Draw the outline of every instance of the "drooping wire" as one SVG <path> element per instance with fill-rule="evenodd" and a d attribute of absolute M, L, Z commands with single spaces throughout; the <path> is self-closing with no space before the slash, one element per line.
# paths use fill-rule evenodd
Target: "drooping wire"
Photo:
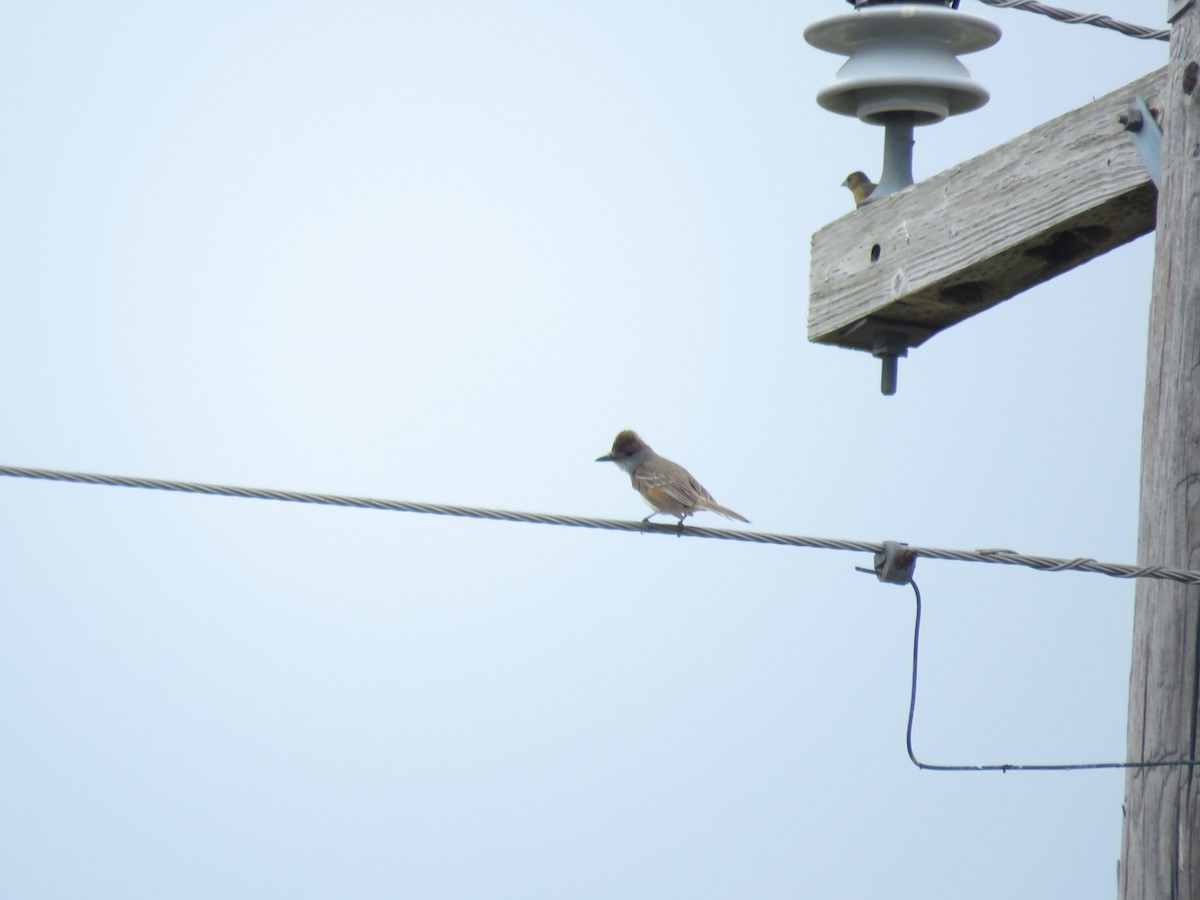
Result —
<path fill-rule="evenodd" d="M 284 490 L 256 488 L 0 465 L 0 476 L 223 496 L 418 513 L 526 523 L 670 535 L 818 549 L 878 553 L 884 549 L 884 542 L 801 536 L 695 526 L 682 526 L 555 514 L 547 514 Z M 909 546 L 905 549 L 916 555 L 933 559 L 1021 566 L 1041 571 L 1074 571 L 1101 574 L 1121 579 L 1152 578 L 1200 585 L 1200 571 L 1158 566 L 1140 566 L 1102 562 L 1086 557 L 1071 559 L 1025 555 L 1002 549 L 962 550 Z"/>
<path fill-rule="evenodd" d="M 1171 766 L 1200 766 L 1200 760 L 1188 759 L 1136 762 L 1117 762 L 1050 764 L 941 764 L 927 763 L 918 759 L 913 750 L 913 732 L 917 694 L 920 630 L 922 611 L 921 594 L 915 580 L 909 580 L 915 595 L 915 610 L 910 701 L 906 729 L 906 748 L 909 759 L 919 769 L 944 772 L 1029 771 L 1062 771 L 1114 769 L 1149 768 Z"/>
<path fill-rule="evenodd" d="M 1078 13 L 1073 11 L 1046 5 L 1035 0 L 978 0 L 986 5 L 998 8 L 1009 8 L 1037 13 L 1067 24 L 1087 24 L 1116 31 L 1130 37 L 1140 39 L 1170 41 L 1170 29 L 1155 29 L 1123 22 L 1104 15 L 1089 13 Z"/>

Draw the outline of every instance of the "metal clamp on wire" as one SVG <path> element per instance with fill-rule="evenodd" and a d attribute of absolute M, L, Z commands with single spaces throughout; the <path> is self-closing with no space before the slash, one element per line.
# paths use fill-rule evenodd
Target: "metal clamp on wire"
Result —
<path fill-rule="evenodd" d="M 883 541 L 882 551 L 874 553 L 874 569 L 856 567 L 856 571 L 875 575 L 881 582 L 902 585 L 911 583 L 918 554 L 902 542 L 892 541 Z"/>

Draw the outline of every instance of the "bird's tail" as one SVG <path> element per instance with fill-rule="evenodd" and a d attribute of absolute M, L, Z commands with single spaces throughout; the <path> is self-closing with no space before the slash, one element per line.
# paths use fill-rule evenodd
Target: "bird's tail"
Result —
<path fill-rule="evenodd" d="M 711 500 L 707 500 L 704 507 L 729 519 L 736 520 L 750 524 L 750 520 L 738 513 Z"/>

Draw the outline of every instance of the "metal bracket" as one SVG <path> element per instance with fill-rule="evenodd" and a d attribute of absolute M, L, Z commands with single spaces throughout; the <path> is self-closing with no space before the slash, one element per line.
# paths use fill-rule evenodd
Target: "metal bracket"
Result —
<path fill-rule="evenodd" d="M 1147 171 L 1156 188 L 1161 188 L 1161 155 L 1162 133 L 1158 123 L 1143 97 L 1136 95 L 1127 111 L 1119 116 L 1119 120 L 1128 133 L 1140 155 Z"/>
<path fill-rule="evenodd" d="M 1192 4 L 1192 0 L 1168 0 L 1167 22 L 1171 22 Z"/>

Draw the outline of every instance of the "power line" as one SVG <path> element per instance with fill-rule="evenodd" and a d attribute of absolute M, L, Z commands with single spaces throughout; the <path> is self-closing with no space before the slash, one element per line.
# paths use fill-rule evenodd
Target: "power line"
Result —
<path fill-rule="evenodd" d="M 1104 15 L 1089 13 L 1079 13 L 1064 9 L 1045 5 L 1035 0 L 978 0 L 983 4 L 999 8 L 1009 8 L 1037 13 L 1068 24 L 1087 24 L 1116 31 L 1128 36 L 1140 39 L 1170 41 L 1170 29 L 1153 29 L 1116 20 Z"/>
<path fill-rule="evenodd" d="M 692 537 L 817 549 L 883 553 L 884 543 L 691 526 L 683 527 L 654 523 L 552 514 L 547 514 L 284 490 L 268 489 L 0 465 L 0 476 L 234 497 L 473 518 L 491 520 Z M 1100 562 L 1086 557 L 1071 559 L 1024 555 L 1011 550 L 991 549 L 972 551 L 910 546 L 904 549 L 919 556 L 934 559 L 1022 566 L 1042 571 L 1075 571 L 1102 574 L 1117 578 L 1155 578 L 1200 585 L 1200 571 L 1157 566 L 1139 566 Z"/>

